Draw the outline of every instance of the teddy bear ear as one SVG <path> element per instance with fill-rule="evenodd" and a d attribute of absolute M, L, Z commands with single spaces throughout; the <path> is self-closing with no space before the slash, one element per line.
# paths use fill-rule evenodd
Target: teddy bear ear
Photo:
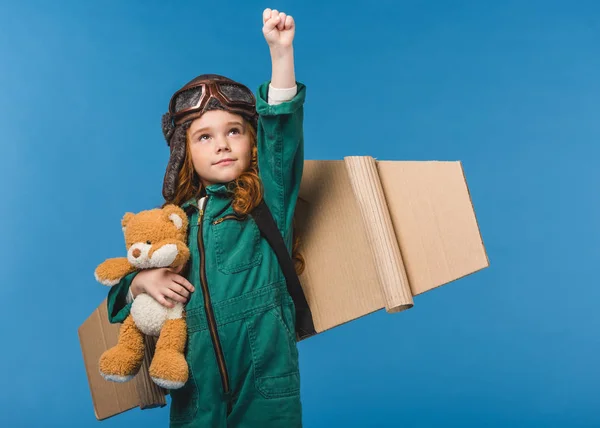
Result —
<path fill-rule="evenodd" d="M 169 218 L 177 228 L 177 229 L 181 229 L 183 226 L 183 220 L 179 215 L 175 213 L 171 213 L 170 215 L 169 213 Z"/>
<path fill-rule="evenodd" d="M 128 222 L 136 215 L 132 214 L 134 213 L 128 212 L 123 216 L 121 223 L 123 232 L 125 232 L 127 225 Z"/>
<path fill-rule="evenodd" d="M 178 230 L 181 230 L 183 226 L 187 224 L 187 217 L 182 209 L 175 205 L 171 204 L 164 207 L 163 210 L 165 214 L 171 222 L 175 225 Z"/>

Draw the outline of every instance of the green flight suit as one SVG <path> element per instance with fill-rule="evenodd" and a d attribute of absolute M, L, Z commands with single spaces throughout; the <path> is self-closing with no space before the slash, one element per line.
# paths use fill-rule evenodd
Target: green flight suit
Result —
<path fill-rule="evenodd" d="M 231 197 L 223 183 L 206 187 L 207 197 L 202 215 L 195 200 L 187 201 L 182 207 L 195 207 L 190 217 L 189 240 L 191 255 L 187 278 L 196 288 L 187 305 L 188 342 L 186 356 L 190 369 L 190 379 L 183 388 L 170 391 L 171 398 L 170 421 L 172 427 L 243 428 L 302 427 L 298 354 L 295 336 L 295 309 L 275 254 L 251 217 L 239 218 L 231 207 Z M 293 217 L 304 165 L 303 109 L 306 87 L 298 82 L 298 92 L 292 100 L 278 105 L 269 105 L 267 101 L 268 81 L 258 87 L 256 108 L 259 116 L 257 136 L 259 170 L 264 190 L 264 198 L 291 254 Z M 131 307 L 124 301 L 135 272 L 110 289 L 108 300 L 108 313 L 111 322 L 123 322 Z"/>

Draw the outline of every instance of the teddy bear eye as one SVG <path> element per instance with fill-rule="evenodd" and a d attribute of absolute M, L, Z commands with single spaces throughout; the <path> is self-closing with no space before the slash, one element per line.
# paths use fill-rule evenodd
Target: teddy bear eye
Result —
<path fill-rule="evenodd" d="M 149 245 L 151 245 L 151 241 L 150 242 L 149 240 L 145 242 Z"/>

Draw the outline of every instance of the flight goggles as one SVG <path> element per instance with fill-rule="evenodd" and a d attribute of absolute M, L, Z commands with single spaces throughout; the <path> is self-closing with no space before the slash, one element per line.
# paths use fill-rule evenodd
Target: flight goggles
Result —
<path fill-rule="evenodd" d="M 174 94 L 171 99 L 169 106 L 169 112 L 174 124 L 178 125 L 189 119 L 190 115 L 200 115 L 206 111 L 214 108 L 214 100 L 218 101 L 224 109 L 232 113 L 240 115 L 252 121 L 256 115 L 256 104 L 254 94 L 245 86 L 234 81 L 228 80 L 207 79 L 207 80 L 192 81 Z"/>

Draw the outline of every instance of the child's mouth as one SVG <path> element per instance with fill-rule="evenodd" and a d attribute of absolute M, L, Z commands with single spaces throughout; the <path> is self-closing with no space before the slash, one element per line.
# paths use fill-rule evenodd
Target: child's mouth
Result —
<path fill-rule="evenodd" d="M 233 160 L 226 160 L 222 161 L 216 164 L 218 166 L 226 166 L 231 164 L 235 161 Z"/>

